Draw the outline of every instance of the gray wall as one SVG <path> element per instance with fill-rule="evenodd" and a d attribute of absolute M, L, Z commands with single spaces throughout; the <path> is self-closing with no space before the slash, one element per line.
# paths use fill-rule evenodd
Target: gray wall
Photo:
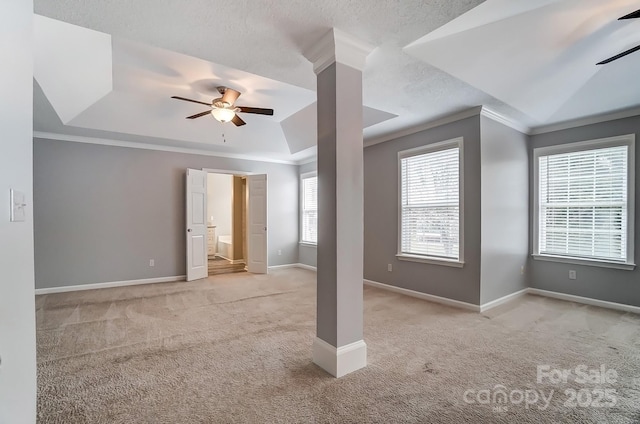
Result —
<path fill-rule="evenodd" d="M 526 288 L 527 284 L 525 273 L 529 249 L 529 200 L 528 153 L 527 149 L 528 137 L 521 133 L 486 117 L 481 116 L 481 274 L 481 305 Z"/>
<path fill-rule="evenodd" d="M 298 251 L 298 262 L 302 264 L 314 267 L 318 266 L 317 265 L 317 247 L 308 245 L 299 244 Z M 299 166 L 299 175 L 310 172 L 316 171 L 317 165 L 315 161 L 310 163 L 304 164 Z"/>
<path fill-rule="evenodd" d="M 365 178 L 364 197 L 365 206 L 364 217 L 364 278 L 387 284 L 479 305 L 480 297 L 480 195 L 481 191 L 480 174 L 480 116 L 475 116 L 466 119 L 365 148 L 364 159 L 364 174 Z M 397 260 L 398 212 L 398 152 L 408 149 L 460 137 L 464 137 L 464 268 L 459 268 Z M 393 272 L 387 272 L 387 264 L 393 264 Z"/>
<path fill-rule="evenodd" d="M 546 290 L 637 306 L 640 306 L 640 272 L 637 267 L 632 271 L 612 269 L 598 267 L 530 260 L 530 269 L 531 287 Z M 636 133 L 636 143 L 640 140 L 640 116 L 628 118 L 532 136 L 530 146 L 530 179 L 531 205 L 533 205 L 533 176 L 532 149 L 536 148 Z M 640 240 L 638 236 L 640 225 L 640 175 L 638 168 L 640 162 L 640 147 L 636 145 L 635 218 L 635 263 L 640 265 Z M 568 270 L 577 270 L 577 280 L 568 280 Z"/>
<path fill-rule="evenodd" d="M 33 2 L 28 0 L 3 0 L 0 4 L 0 54 L 4 64 L 0 81 L 0 199 L 0 267 L 2 274 L 0 281 L 0 356 L 2 360 L 0 371 L 0 423 L 31 424 L 36 423 L 36 351 L 33 258 L 32 134 L 33 40 Z M 10 222 L 9 192 L 11 188 L 25 193 L 26 217 L 25 222 Z"/>
<path fill-rule="evenodd" d="M 297 263 L 298 207 L 298 166 L 215 157 L 50 140 L 34 139 L 35 266 L 37 288 L 42 288 L 185 275 L 185 169 L 190 168 L 227 169 L 268 174 L 268 233 L 269 265 Z M 155 258 L 155 267 L 149 267 L 149 261 Z"/>

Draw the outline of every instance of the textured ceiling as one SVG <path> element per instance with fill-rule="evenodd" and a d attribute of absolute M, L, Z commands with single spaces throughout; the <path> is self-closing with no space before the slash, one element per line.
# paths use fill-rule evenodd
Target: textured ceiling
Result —
<path fill-rule="evenodd" d="M 627 109 L 640 105 L 640 85 L 637 80 L 640 73 L 640 54 L 626 56 L 609 64 L 598 66 L 597 62 L 640 44 L 640 19 L 618 21 L 619 17 L 639 8 L 638 0 L 617 0 L 613 1 L 591 0 L 546 0 L 521 2 L 504 0 L 488 0 L 482 5 L 408 46 L 405 50 L 416 57 L 441 69 L 511 105 L 542 123 L 551 123 L 607 113 L 619 109 Z M 517 34 L 517 37 L 505 37 L 505 34 Z"/>
<path fill-rule="evenodd" d="M 268 1 L 244 0 L 137 0 L 35 0 L 35 13 L 107 34 L 114 40 L 114 90 L 65 126 L 57 115 L 52 100 L 45 97 L 47 89 L 36 84 L 34 92 L 34 126 L 36 130 L 115 139 L 248 154 L 281 159 L 297 160 L 314 153 L 309 147 L 309 133 L 303 134 L 304 124 L 293 122 L 296 115 L 308 117 L 315 89 L 315 77 L 311 65 L 302 54 L 333 26 L 377 47 L 368 58 L 363 80 L 365 116 L 370 119 L 364 131 L 365 139 L 371 140 L 478 105 L 484 105 L 505 116 L 529 126 L 551 123 L 516 108 L 490 94 L 430 64 L 429 59 L 408 54 L 404 48 L 481 4 L 482 0 L 382 0 Z M 185 127 L 184 117 L 201 110 L 194 104 L 162 103 L 162 107 L 149 105 L 152 93 L 157 92 L 162 97 L 180 87 L 188 94 L 205 96 L 212 83 L 242 74 L 246 79 L 237 79 L 247 105 L 271 107 L 293 98 L 298 102 L 290 107 L 285 103 L 271 121 L 258 116 L 245 127 L 226 131 L 227 143 L 204 142 L 195 129 Z M 535 9 L 542 5 L 571 0 L 487 0 L 503 5 L 486 13 L 477 13 L 478 26 L 510 16 L 514 4 Z M 139 114 L 154 113 L 154 106 L 168 123 L 163 131 L 150 132 L 137 129 L 135 123 L 123 123 L 122 113 L 126 112 L 143 120 L 149 118 Z M 223 74 L 188 73 L 186 63 L 210 63 L 211 68 L 228 70 Z M 255 140 L 256 133 L 270 122 L 281 124 L 269 133 L 269 140 Z M 205 125 L 220 140 L 219 124 L 212 120 L 188 124 Z M 180 56 L 180 60 L 147 58 L 153 50 L 155 55 Z M 272 81 L 260 91 L 252 85 L 267 80 Z M 128 102 L 137 107 L 124 111 L 116 110 Z M 596 79 L 594 83 L 602 88 L 607 83 Z M 459 51 L 449 51 L 449 56 L 460 57 Z M 450 33 L 459 33 L 461 27 L 452 27 Z M 126 48 L 130 50 L 126 60 L 121 60 Z M 118 78 L 125 69 L 130 77 Z M 507 40 L 515 37 L 510 33 L 502 37 Z"/>

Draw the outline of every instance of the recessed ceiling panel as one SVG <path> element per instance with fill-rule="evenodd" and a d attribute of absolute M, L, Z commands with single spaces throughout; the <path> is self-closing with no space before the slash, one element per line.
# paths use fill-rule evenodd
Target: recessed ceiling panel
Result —
<path fill-rule="evenodd" d="M 63 123 L 67 123 L 112 90 L 112 55 L 110 35 L 84 28 L 41 16 L 34 15 L 34 77 L 38 82 Z"/>
<path fill-rule="evenodd" d="M 637 1 L 627 0 L 610 1 L 592 0 L 578 0 L 531 2 L 544 5 L 504 17 L 504 0 L 489 0 L 477 8 L 483 13 L 473 10 L 437 30 L 437 36 L 426 37 L 406 47 L 405 51 L 518 109 L 541 123 L 558 120 L 554 115 L 573 103 L 572 99 L 578 92 L 593 92 L 587 86 L 595 81 L 609 86 L 610 90 L 598 93 L 599 98 L 579 105 L 580 113 L 596 114 L 607 110 L 602 106 L 617 102 L 613 94 L 626 86 L 638 83 L 627 72 L 624 79 L 613 79 L 613 73 L 607 72 L 600 79 L 595 76 L 605 68 L 594 64 L 605 58 L 617 53 L 625 47 L 640 44 L 640 22 L 618 21 L 618 17 L 637 7 Z M 639 54 L 629 60 L 640 61 Z M 514 2 L 513 11 L 520 2 Z M 562 113 L 572 115 L 571 110 Z"/>

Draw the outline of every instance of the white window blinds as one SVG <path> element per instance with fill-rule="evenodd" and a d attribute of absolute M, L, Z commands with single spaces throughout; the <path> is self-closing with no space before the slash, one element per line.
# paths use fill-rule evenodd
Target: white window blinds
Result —
<path fill-rule="evenodd" d="M 628 189 L 628 147 L 626 145 L 540 156 L 538 164 L 538 215 L 539 221 L 538 250 L 542 254 L 622 262 L 627 261 Z"/>
<path fill-rule="evenodd" d="M 401 196 L 400 254 L 406 254 L 447 259 L 459 260 L 460 240 L 460 150 L 458 146 L 400 158 Z"/>
<path fill-rule="evenodd" d="M 308 243 L 317 244 L 317 176 L 311 176 L 302 178 L 302 232 L 301 241 L 304 243 Z"/>

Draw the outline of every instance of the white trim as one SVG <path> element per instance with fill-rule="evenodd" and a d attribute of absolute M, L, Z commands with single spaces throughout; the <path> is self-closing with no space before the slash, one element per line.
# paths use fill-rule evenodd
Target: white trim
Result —
<path fill-rule="evenodd" d="M 491 309 L 511 301 L 522 296 L 527 294 L 529 289 L 526 288 L 519 291 L 515 292 L 494 300 L 481 305 L 480 308 L 480 312 L 484 312 Z"/>
<path fill-rule="evenodd" d="M 367 348 L 366 343 L 362 340 L 357 341 L 337 348 L 316 336 L 313 343 L 312 356 L 314 363 L 332 375 L 338 378 L 357 370 L 366 367 L 367 363 Z"/>
<path fill-rule="evenodd" d="M 241 171 L 226 169 L 220 169 L 202 168 L 202 171 L 209 173 L 222 174 L 226 175 L 239 176 L 257 175 L 253 172 Z"/>
<path fill-rule="evenodd" d="M 361 71 L 364 69 L 367 56 L 374 50 L 375 46 L 366 43 L 336 28 L 333 28 L 326 33 L 310 48 L 305 52 L 304 56 L 313 64 L 315 73 L 319 74 L 334 63 L 341 63 Z"/>
<path fill-rule="evenodd" d="M 298 161 L 292 161 L 264 158 L 241 154 L 231 153 L 216 152 L 205 150 L 167 146 L 156 144 L 135 142 L 83 136 L 34 131 L 33 138 L 46 139 L 92 144 L 140 149 L 190 154 L 228 158 L 270 163 L 284 164 L 289 165 L 298 165 Z"/>
<path fill-rule="evenodd" d="M 290 263 L 292 264 L 273 265 L 268 267 L 269 270 L 274 270 L 283 269 L 294 268 L 299 267 L 300 264 L 294 263 Z"/>
<path fill-rule="evenodd" d="M 269 266 L 268 269 L 273 270 L 284 269 L 295 268 L 299 268 L 313 271 L 317 271 L 316 267 L 300 263 L 290 263 L 292 264 L 288 264 Z"/>
<path fill-rule="evenodd" d="M 626 270 L 634 270 L 636 265 L 633 263 L 620 263 L 596 260 L 592 259 L 585 259 L 550 255 L 532 254 L 533 259 L 536 260 L 554 262 L 590 266 L 608 268 Z"/>
<path fill-rule="evenodd" d="M 636 107 L 616 112 L 603 114 L 582 118 L 567 121 L 548 125 L 544 125 L 532 128 L 529 134 L 531 135 L 535 135 L 558 131 L 568 129 L 590 125 L 610 121 L 627 118 L 640 115 L 640 107 Z"/>
<path fill-rule="evenodd" d="M 464 136 L 433 143 L 400 151 L 397 154 L 397 210 L 398 214 L 397 223 L 397 252 L 396 257 L 402 260 L 429 263 L 433 264 L 460 267 L 464 267 L 464 236 L 465 232 L 464 205 L 465 192 L 464 187 L 464 166 L 465 162 L 464 155 Z M 402 184 L 401 160 L 405 158 L 431 153 L 452 148 L 457 147 L 459 151 L 459 228 L 459 245 L 458 258 L 454 259 L 438 258 L 416 255 L 406 252 L 402 252 Z"/>
<path fill-rule="evenodd" d="M 496 112 L 490 109 L 485 106 L 482 107 L 481 115 L 486 117 L 494 121 L 502 124 L 524 134 L 531 134 L 531 128 L 516 121 L 510 118 Z"/>
<path fill-rule="evenodd" d="M 442 258 L 424 256 L 412 255 L 402 253 L 404 254 L 395 254 L 398 260 L 431 264 L 447 266 L 460 268 L 464 267 L 464 262 L 458 260 Z"/>
<path fill-rule="evenodd" d="M 533 177 L 533 212 L 531 250 L 534 259 L 578 264 L 632 270 L 636 266 L 633 262 L 635 257 L 634 249 L 635 225 L 635 133 L 585 141 L 564 143 L 557 145 L 535 148 L 532 155 Z M 587 258 L 575 258 L 568 256 L 555 256 L 540 254 L 539 249 L 539 162 L 540 156 L 544 156 L 567 153 L 599 148 L 613 147 L 614 146 L 628 146 L 627 166 L 628 170 L 627 181 L 627 257 L 625 262 L 610 262 Z"/>
<path fill-rule="evenodd" d="M 413 127 L 391 132 L 391 133 L 364 140 L 364 148 L 368 147 L 409 135 L 462 120 L 477 115 L 482 115 L 527 135 L 535 135 L 579 127 L 594 124 L 637 116 L 640 116 L 640 108 L 633 108 L 617 112 L 572 120 L 554 124 L 531 127 L 521 123 L 516 120 L 496 112 L 484 106 L 478 106 L 460 112 L 451 114 Z"/>
<path fill-rule="evenodd" d="M 480 312 L 480 306 L 473 304 L 452 299 L 419 292 L 412 290 L 390 285 L 370 280 L 364 279 L 364 284 L 374 287 L 409 296 L 445 305 L 463 309 L 476 312 Z"/>
<path fill-rule="evenodd" d="M 317 161 L 317 157 L 315 153 L 310 157 L 305 159 L 301 159 L 296 162 L 296 164 L 300 166 L 303 165 L 315 162 Z"/>
<path fill-rule="evenodd" d="M 131 280 L 97 283 L 86 284 L 71 286 L 63 286 L 48 288 L 43 288 L 35 289 L 35 295 L 40 295 L 56 293 L 79 291 L 99 289 L 119 287 L 139 285 L 159 283 L 184 281 L 187 275 L 181 275 L 179 276 L 165 277 Z"/>
<path fill-rule="evenodd" d="M 298 262 L 297 267 L 308 270 L 312 271 L 317 272 L 317 267 L 305 264 L 299 263 Z"/>
<path fill-rule="evenodd" d="M 640 307 L 573 295 L 533 288 L 526 288 L 478 306 L 473 304 L 428 294 L 373 281 L 365 279 L 363 284 L 385 290 L 436 303 L 476 312 L 485 312 L 500 305 L 507 303 L 520 297 L 526 294 L 542 296 L 604 308 L 640 314 Z"/>
<path fill-rule="evenodd" d="M 364 148 L 385 142 L 397 139 L 409 135 L 455 122 L 471 117 L 480 115 L 482 111 L 482 106 L 477 106 L 464 111 L 449 115 L 443 117 L 414 127 L 392 132 L 388 134 L 377 137 L 364 141 Z"/>
<path fill-rule="evenodd" d="M 317 243 L 303 242 L 298 242 L 299 246 L 313 248 L 317 248 Z"/>
<path fill-rule="evenodd" d="M 633 313 L 640 314 L 640 307 L 636 306 L 606 301 L 590 298 L 556 292 L 533 288 L 528 288 L 528 294 L 546 297 L 588 305 L 593 306 Z"/>

